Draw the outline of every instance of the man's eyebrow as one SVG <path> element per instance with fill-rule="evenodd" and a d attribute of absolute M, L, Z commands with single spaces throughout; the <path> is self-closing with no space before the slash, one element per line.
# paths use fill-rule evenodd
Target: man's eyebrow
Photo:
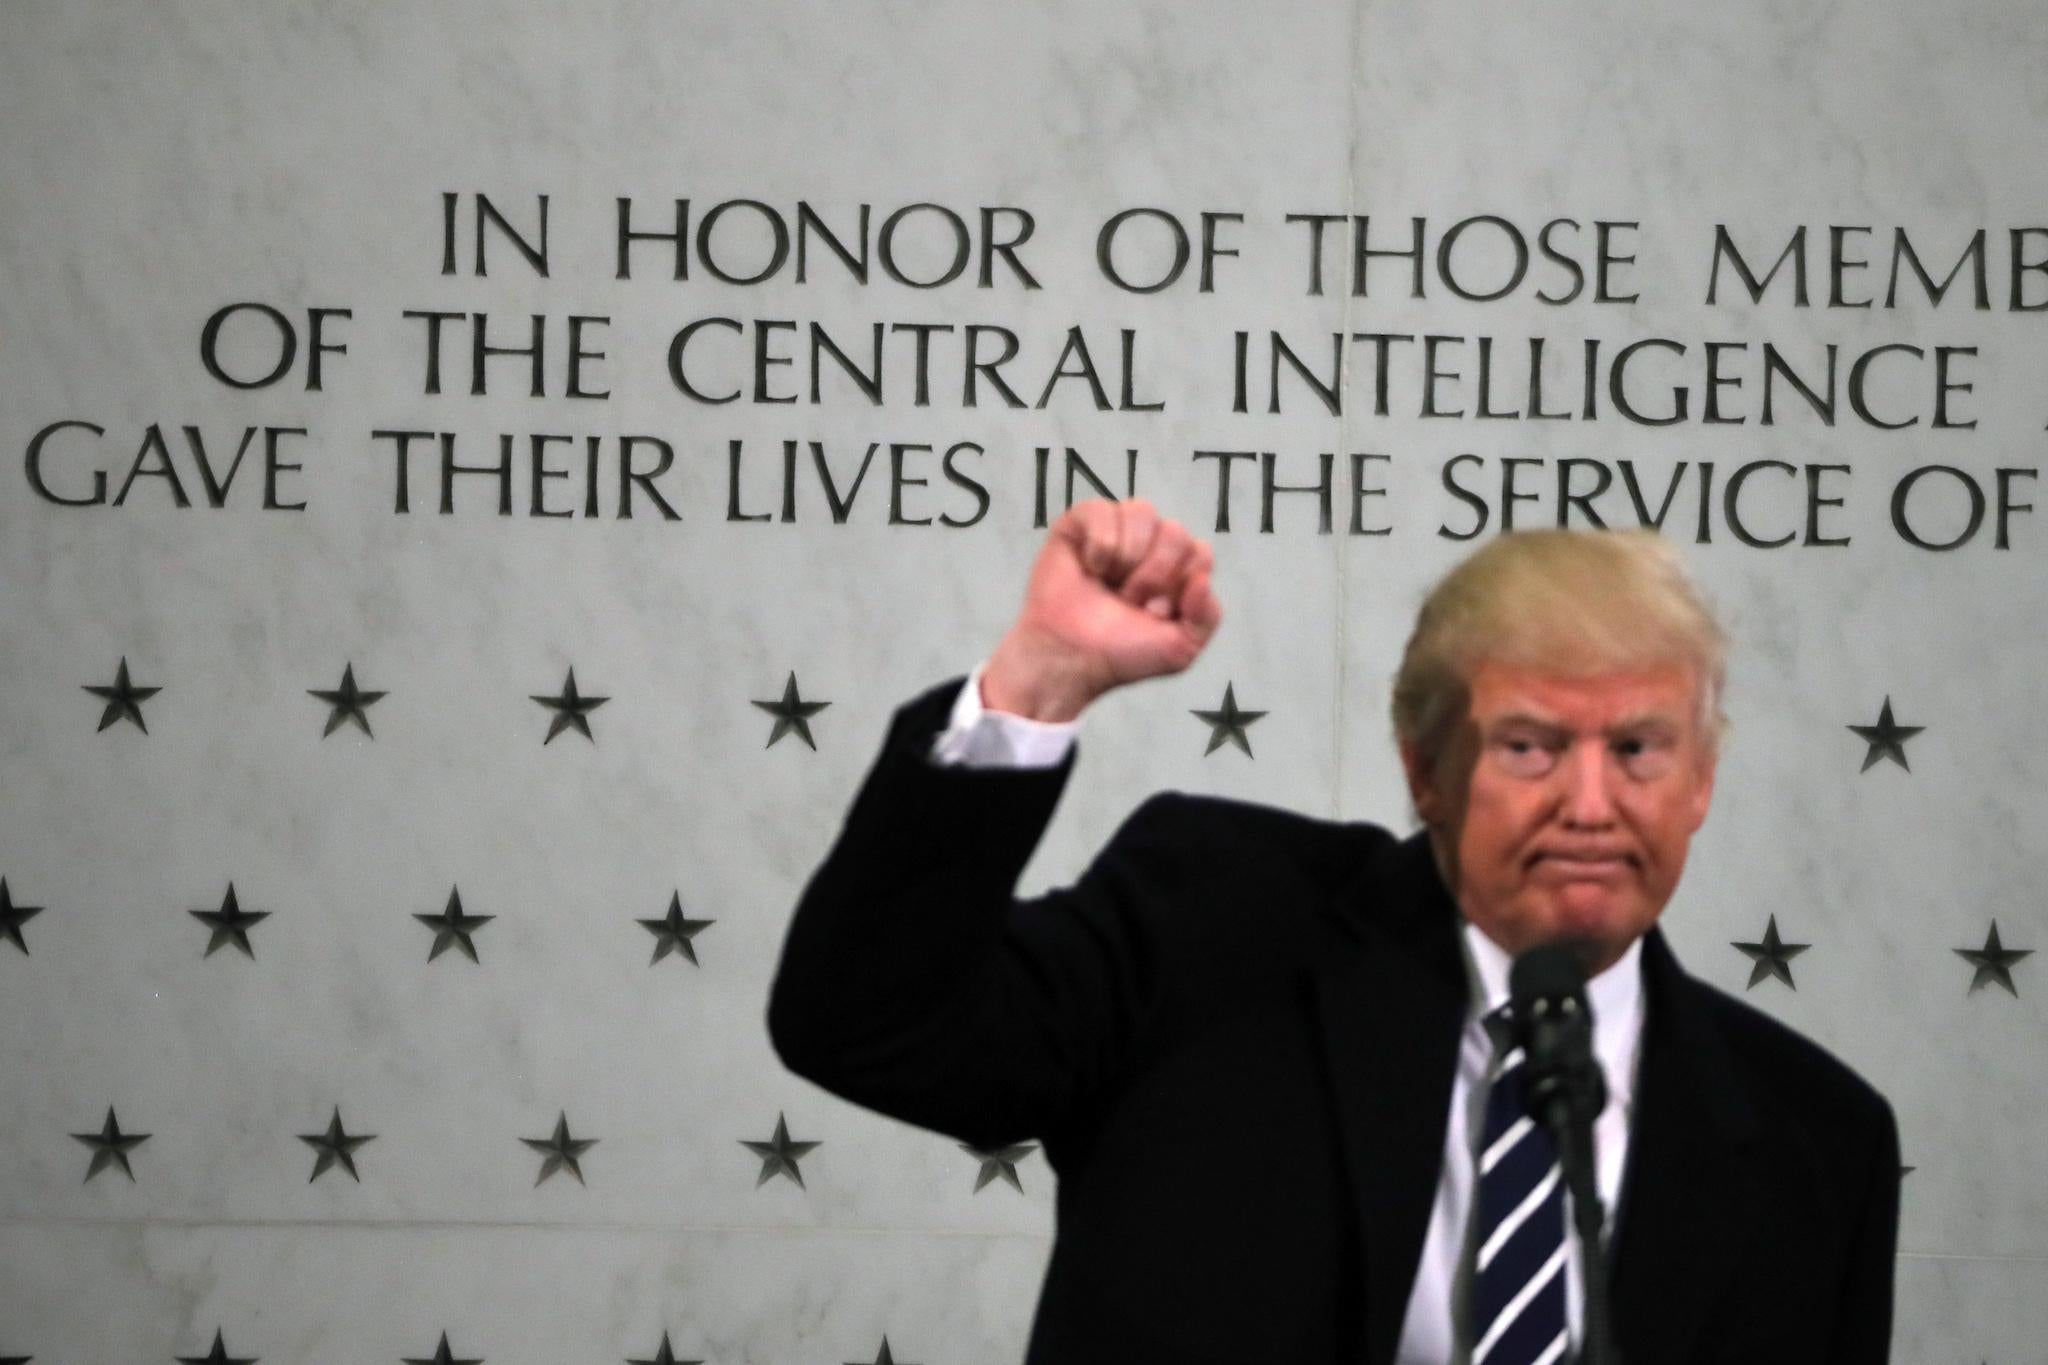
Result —
<path fill-rule="evenodd" d="M 1526 712 L 1510 712 L 1493 718 L 1488 727 L 1491 731 L 1517 726 L 1528 726 L 1546 730 L 1560 731 L 1566 728 L 1563 724 L 1555 719 Z"/>
<path fill-rule="evenodd" d="M 1612 734 L 1641 729 L 1674 729 L 1678 727 L 1678 719 L 1669 711 L 1653 708 L 1626 714 L 1605 727 L 1605 733 Z M 1522 711 L 1503 713 L 1491 720 L 1487 728 L 1491 733 L 1516 726 L 1526 726 L 1553 732 L 1565 732 L 1569 727 L 1557 719 Z"/>

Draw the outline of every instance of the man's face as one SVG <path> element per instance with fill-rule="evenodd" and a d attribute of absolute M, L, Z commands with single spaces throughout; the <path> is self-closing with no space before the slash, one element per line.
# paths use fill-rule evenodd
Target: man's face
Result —
<path fill-rule="evenodd" d="M 1412 795 L 1440 850 L 1454 895 L 1469 920 L 1510 954 L 1559 938 L 1587 939 L 1598 949 L 1587 970 L 1602 971 L 1655 922 L 1679 880 L 1691 837 L 1706 817 L 1715 767 L 1699 725 L 1696 670 L 1685 664 L 1576 677 L 1487 661 L 1471 677 L 1468 714 L 1437 773 L 1424 772 L 1411 746 L 1401 748 Z"/>

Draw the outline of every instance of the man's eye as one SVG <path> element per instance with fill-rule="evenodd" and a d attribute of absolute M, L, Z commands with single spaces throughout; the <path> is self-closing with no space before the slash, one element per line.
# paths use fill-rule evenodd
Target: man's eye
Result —
<path fill-rule="evenodd" d="M 1497 746 L 1499 760 L 1504 770 L 1515 776 L 1540 776 L 1552 767 L 1553 757 L 1549 749 L 1532 739 L 1524 737 L 1509 737 L 1500 741 Z"/>
<path fill-rule="evenodd" d="M 1625 771 L 1638 780 L 1655 779 L 1670 770 L 1672 759 L 1671 745 L 1655 744 L 1637 740 L 1624 742 L 1616 747 Z"/>

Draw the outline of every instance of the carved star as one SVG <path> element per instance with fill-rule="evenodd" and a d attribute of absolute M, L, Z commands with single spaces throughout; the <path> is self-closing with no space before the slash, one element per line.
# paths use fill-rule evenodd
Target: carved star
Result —
<path fill-rule="evenodd" d="M 374 738 L 365 713 L 367 706 L 387 695 L 386 691 L 364 691 L 359 689 L 353 676 L 352 662 L 345 661 L 344 675 L 338 688 L 333 690 L 308 689 L 309 694 L 329 704 L 332 709 L 321 737 L 329 736 L 346 721 L 351 721 L 367 736 Z"/>
<path fill-rule="evenodd" d="M 1789 960 L 1807 950 L 1812 945 L 1804 943 L 1786 943 L 1781 940 L 1772 913 L 1762 942 L 1730 942 L 1752 960 L 1753 965 L 1746 989 L 1751 988 L 1768 977 L 1779 979 L 1790 988 L 1797 989 L 1789 968 Z"/>
<path fill-rule="evenodd" d="M 374 1139 L 375 1135 L 349 1135 L 344 1131 L 336 1105 L 326 1133 L 296 1135 L 302 1140 L 314 1148 L 318 1154 L 309 1183 L 338 1163 L 360 1184 L 360 1177 L 353 1161 L 353 1153 L 358 1147 Z"/>
<path fill-rule="evenodd" d="M 774 1136 L 768 1141 L 741 1140 L 743 1144 L 764 1160 L 756 1184 L 757 1188 L 774 1175 L 783 1174 L 803 1188 L 804 1184 L 797 1159 L 823 1144 L 818 1141 L 795 1142 L 790 1139 L 783 1114 L 779 1112 Z"/>
<path fill-rule="evenodd" d="M 1987 983 L 1995 983 L 2017 997 L 2011 974 L 2011 966 L 2032 953 L 2032 949 L 2008 949 L 2002 945 L 1997 925 L 1993 918 L 1985 944 L 1981 949 L 1958 948 L 1953 950 L 1976 969 L 1969 990 L 1972 994 Z"/>
<path fill-rule="evenodd" d="M 1870 726 L 1848 725 L 1849 729 L 1869 744 L 1860 772 L 1866 771 L 1881 758 L 1887 758 L 1895 762 L 1903 769 L 1910 771 L 1904 751 L 1905 741 L 1925 729 L 1921 726 L 1900 726 L 1894 720 L 1888 695 L 1884 699 L 1877 724 Z"/>
<path fill-rule="evenodd" d="M 414 918 L 436 929 L 436 937 L 428 959 L 430 963 L 453 943 L 473 962 L 479 961 L 471 936 L 472 931 L 494 918 L 494 915 L 470 915 L 463 912 L 457 888 L 451 887 L 451 893 L 443 912 L 438 915 L 415 913 Z"/>
<path fill-rule="evenodd" d="M 212 1347 L 207 1355 L 199 1357 L 175 1357 L 183 1365 L 255 1365 L 260 1358 L 235 1358 L 228 1355 L 225 1349 L 221 1330 L 217 1328 Z"/>
<path fill-rule="evenodd" d="M 147 1133 L 135 1134 L 122 1134 L 113 1109 L 110 1105 L 101 1133 L 72 1133 L 72 1137 L 95 1149 L 84 1181 L 88 1181 L 107 1165 L 118 1164 L 131 1181 L 135 1179 L 126 1154 L 152 1135 Z"/>
<path fill-rule="evenodd" d="M 995 1148 L 981 1148 L 964 1142 L 958 1144 L 961 1149 L 977 1157 L 981 1163 L 975 1186 L 976 1193 L 999 1176 L 1021 1193 L 1022 1186 L 1015 1165 L 1037 1148 L 1035 1143 L 1011 1144 Z"/>
<path fill-rule="evenodd" d="M 705 1365 L 702 1360 L 694 1359 L 678 1361 L 673 1355 L 668 1333 L 664 1330 L 660 1346 L 655 1356 L 647 1360 L 627 1358 L 627 1365 Z"/>
<path fill-rule="evenodd" d="M 1901 1179 L 1916 1170 L 1918 1166 L 1906 1164 L 1901 1164 L 1899 1169 Z"/>
<path fill-rule="evenodd" d="M 568 671 L 562 694 L 555 696 L 533 695 L 531 699 L 555 711 L 544 745 L 564 730 L 572 726 L 594 743 L 594 737 L 587 721 L 587 714 L 610 698 L 603 696 L 583 697 L 578 693 L 572 666 Z"/>
<path fill-rule="evenodd" d="M 208 925 L 212 931 L 203 957 L 209 956 L 224 943 L 232 943 L 253 961 L 253 952 L 248 939 L 248 929 L 268 916 L 272 912 L 246 911 L 240 909 L 232 882 L 229 882 L 223 902 L 219 910 L 191 910 L 187 912 Z"/>
<path fill-rule="evenodd" d="M 882 1340 L 880 1350 L 875 1360 L 871 1363 L 855 1362 L 847 1362 L 846 1365 L 899 1365 L 892 1354 L 885 1334 Z M 910 1362 L 902 1362 L 900 1365 L 910 1365 Z"/>
<path fill-rule="evenodd" d="M 13 903 L 5 878 L 0 876 L 0 933 L 10 940 L 25 955 L 29 952 L 20 928 L 29 919 L 43 911 L 44 907 L 28 906 L 18 906 Z M 0 1360 L 0 1365 L 5 1365 L 4 1360 Z"/>
<path fill-rule="evenodd" d="M 428 1358 L 401 1358 L 405 1365 L 483 1365 L 483 1358 L 455 1358 L 451 1354 L 445 1329 L 441 1334 L 435 1354 Z"/>
<path fill-rule="evenodd" d="M 83 685 L 85 690 L 108 701 L 97 729 L 103 731 L 118 720 L 126 718 L 147 733 L 139 703 L 160 691 L 161 687 L 140 687 L 131 683 L 124 655 L 120 660 L 116 681 L 110 686 Z"/>
<path fill-rule="evenodd" d="M 533 1149 L 548 1154 L 534 1183 L 538 1185 L 565 1165 L 581 1184 L 585 1183 L 577 1160 L 598 1139 L 573 1139 L 567 1126 L 565 1111 L 558 1111 L 558 1122 L 551 1137 L 545 1138 L 521 1138 L 520 1140 Z"/>
<path fill-rule="evenodd" d="M 817 749 L 808 722 L 809 718 L 831 705 L 830 701 L 802 701 L 793 670 L 789 673 L 781 699 L 774 700 L 753 699 L 751 703 L 775 716 L 775 724 L 765 747 L 771 747 L 793 730 L 813 752 Z"/>
<path fill-rule="evenodd" d="M 708 919 L 692 919 L 684 916 L 678 891 L 672 893 L 672 901 L 665 918 L 636 920 L 656 936 L 657 944 L 649 965 L 657 963 L 672 951 L 679 952 L 693 964 L 698 963 L 691 940 L 697 933 L 716 921 Z"/>
<path fill-rule="evenodd" d="M 1192 710 L 1191 713 L 1211 727 L 1211 735 L 1203 756 L 1212 753 L 1227 741 L 1236 745 L 1249 757 L 1253 756 L 1246 732 L 1248 726 L 1269 712 L 1240 710 L 1235 700 L 1233 684 L 1227 683 L 1221 708 L 1217 710 Z"/>

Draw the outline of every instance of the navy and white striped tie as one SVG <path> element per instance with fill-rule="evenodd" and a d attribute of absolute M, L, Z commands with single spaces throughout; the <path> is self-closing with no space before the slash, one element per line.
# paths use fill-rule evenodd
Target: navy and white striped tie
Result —
<path fill-rule="evenodd" d="M 1554 1140 L 1525 1109 L 1523 1051 L 1511 1041 L 1504 1007 L 1488 1017 L 1486 1024 L 1496 1041 L 1495 1064 L 1477 1166 L 1477 1213 L 1472 1285 L 1472 1365 L 1551 1365 L 1563 1359 L 1569 1347 L 1565 1271 L 1568 1248 L 1561 1166 Z"/>

